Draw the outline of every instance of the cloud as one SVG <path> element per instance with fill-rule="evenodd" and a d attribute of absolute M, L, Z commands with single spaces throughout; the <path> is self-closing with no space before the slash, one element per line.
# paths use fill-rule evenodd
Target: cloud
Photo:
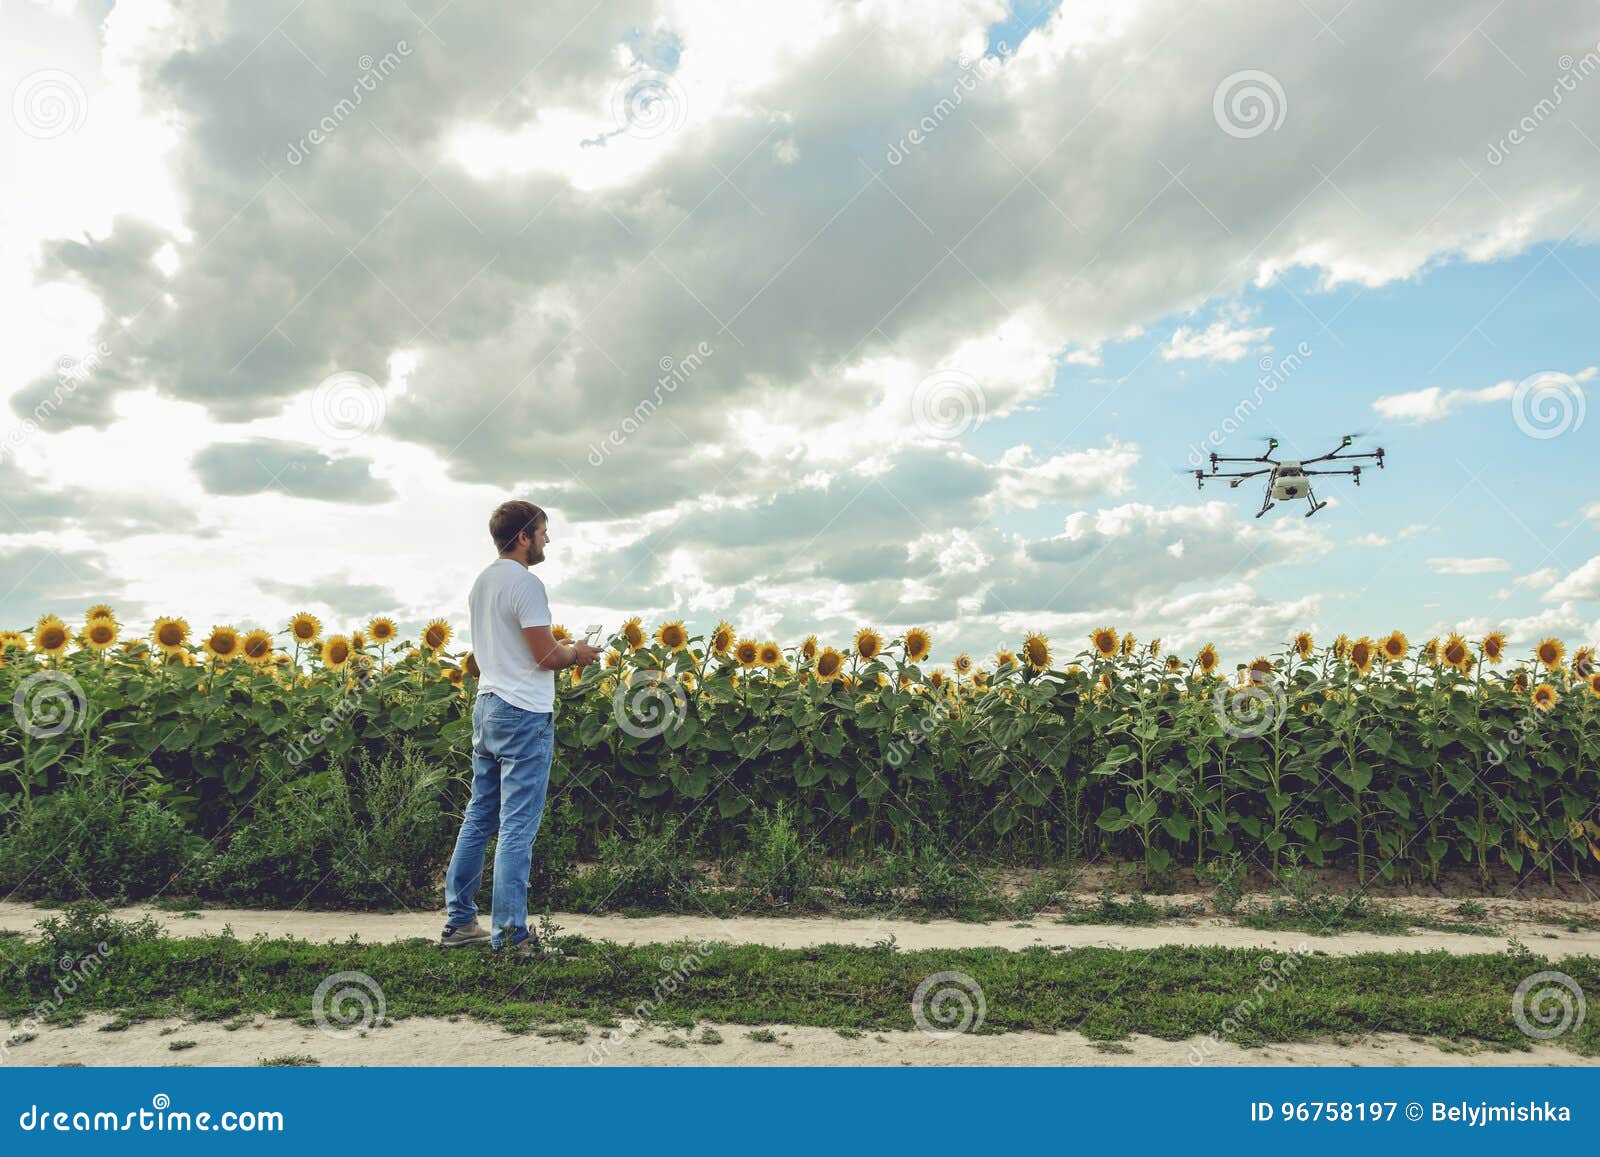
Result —
<path fill-rule="evenodd" d="M 1504 559 L 1493 557 L 1443 557 L 1427 559 L 1428 566 L 1437 574 L 1457 576 L 1486 574 L 1506 571 L 1510 569 L 1510 563 Z"/>
<path fill-rule="evenodd" d="M 1600 600 L 1600 555 L 1596 555 L 1563 577 L 1547 590 L 1543 597 L 1546 601 L 1564 603 L 1581 600 Z"/>
<path fill-rule="evenodd" d="M 1237 362 L 1252 353 L 1252 347 L 1269 339 L 1273 331 L 1272 327 L 1248 328 L 1234 328 L 1228 321 L 1218 321 L 1198 332 L 1185 326 L 1177 329 L 1162 350 L 1162 357 L 1167 361 L 1189 359 L 1217 362 Z"/>
<path fill-rule="evenodd" d="M 298 607 L 334 616 L 352 626 L 358 623 L 364 624 L 370 617 L 392 611 L 401 604 L 393 589 L 380 584 L 355 581 L 336 575 L 325 575 L 306 582 L 286 582 L 270 579 L 258 579 L 256 585 L 262 592 L 282 599 Z M 325 624 L 330 631 L 342 628 Z"/>
<path fill-rule="evenodd" d="M 1139 488 L 1136 447 L 1041 424 L 1018 451 L 997 424 L 1073 398 L 1056 377 L 1145 325 L 1174 357 L 1240 358 L 1271 335 L 1236 312 L 1200 318 L 1199 310 L 1302 269 L 1324 286 L 1386 284 L 1452 260 L 1491 261 L 1548 240 L 1594 240 L 1600 164 L 1547 129 L 1502 169 L 1462 170 L 1525 103 L 1524 81 L 1502 59 L 1551 60 L 1600 34 L 1593 7 L 1570 0 L 1531 22 L 1510 11 L 1343 12 L 1337 38 L 1306 35 L 1303 11 L 1169 1 L 1051 11 L 923 140 L 892 161 L 886 149 L 938 110 L 1009 6 L 997 0 L 900 6 L 807 0 L 787 18 L 692 0 L 556 0 L 539 10 L 442 8 L 428 30 L 406 8 L 180 9 L 158 18 L 119 9 L 87 31 L 172 143 L 137 160 L 170 179 L 181 222 L 124 210 L 38 235 L 37 289 L 44 298 L 69 290 L 98 307 L 93 337 L 110 351 L 53 414 L 16 496 L 53 532 L 74 529 L 118 487 L 71 479 L 131 428 L 129 405 L 142 395 L 208 422 L 194 470 L 227 504 L 196 495 L 207 527 L 248 515 L 257 551 L 294 530 L 272 490 L 319 500 L 319 538 L 283 562 L 289 583 L 314 583 L 356 526 L 390 530 L 395 590 L 409 606 L 459 599 L 486 508 L 508 491 L 536 494 L 574 528 L 570 595 L 630 610 L 681 605 L 746 614 L 751 624 L 915 614 L 1028 617 L 1141 607 L 1327 549 L 1317 534 L 1244 526 L 1205 507 L 1164 507 Z M 1281 126 L 1245 141 L 1210 117 L 1219 81 L 1266 61 L 1290 103 Z M 384 381 L 382 412 L 365 438 L 330 446 L 304 402 L 336 370 Z M 192 526 L 117 559 L 152 598 L 199 542 Z M 409 50 L 319 144 L 298 145 L 352 95 L 362 56 L 383 57 L 404 39 Z M 586 460 L 702 342 L 713 349 L 598 466 Z M 7 366 L 11 412 L 28 416 L 60 383 L 44 360 Z M 114 186 L 131 159 L 90 150 L 61 177 L 61 188 Z M 401 539 L 424 516 L 451 539 L 436 564 Z M 658 73 L 649 124 L 615 113 L 651 69 Z M 1600 88 L 1582 87 L 1562 109 L 1576 119 L 1600 110 Z M 216 570 L 195 567 L 196 596 L 223 590 Z"/>
<path fill-rule="evenodd" d="M 210 494 L 238 496 L 276 491 L 292 497 L 363 504 L 382 503 L 396 496 L 389 484 L 372 476 L 368 460 L 353 457 L 334 459 L 311 447 L 266 439 L 209 445 L 196 454 L 191 465 Z"/>
<path fill-rule="evenodd" d="M 1405 393 L 1382 396 L 1372 403 L 1373 409 L 1386 418 L 1419 423 L 1438 421 L 1467 406 L 1510 401 L 1514 396 L 1518 383 L 1508 379 L 1480 389 L 1459 389 L 1446 391 L 1436 386 Z M 1571 376 L 1576 383 L 1586 383 L 1595 377 L 1598 367 L 1591 366 Z"/>
<path fill-rule="evenodd" d="M 1543 589 L 1554 585 L 1561 577 L 1561 573 L 1557 568 L 1549 567 L 1517 577 L 1513 581 L 1516 586 L 1532 589 Z"/>

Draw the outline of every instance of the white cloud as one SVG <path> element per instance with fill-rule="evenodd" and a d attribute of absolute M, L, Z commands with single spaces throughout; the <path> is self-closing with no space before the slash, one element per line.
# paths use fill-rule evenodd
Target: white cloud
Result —
<path fill-rule="evenodd" d="M 1600 600 L 1600 555 L 1596 555 L 1556 582 L 1543 596 L 1546 601 L 1557 602 L 1567 602 L 1579 600 Z"/>
<path fill-rule="evenodd" d="M 1427 563 L 1434 572 L 1441 575 L 1475 575 L 1502 572 L 1511 569 L 1508 560 L 1494 557 L 1444 557 L 1442 558 L 1428 558 Z"/>
<path fill-rule="evenodd" d="M 1535 590 L 1548 588 L 1557 582 L 1562 573 L 1556 568 L 1548 567 L 1518 577 L 1513 580 L 1516 586 Z"/>
<path fill-rule="evenodd" d="M 1237 362 L 1252 353 L 1252 347 L 1269 339 L 1273 331 L 1272 327 L 1236 328 L 1225 320 L 1218 320 L 1199 332 L 1186 326 L 1177 328 L 1161 352 L 1165 360 L 1195 359 L 1216 362 Z"/>
<path fill-rule="evenodd" d="M 1514 396 L 1518 382 L 1508 379 L 1480 389 L 1458 389 L 1446 391 L 1436 386 L 1405 393 L 1382 396 L 1372 403 L 1373 409 L 1386 418 L 1419 423 L 1441 420 L 1463 407 L 1510 401 Z M 1591 366 L 1571 376 L 1576 383 L 1586 383 L 1595 377 L 1597 367 Z"/>

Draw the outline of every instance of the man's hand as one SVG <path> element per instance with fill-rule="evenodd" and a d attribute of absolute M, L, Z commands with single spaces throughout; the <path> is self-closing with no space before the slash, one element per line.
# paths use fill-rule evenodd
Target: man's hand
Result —
<path fill-rule="evenodd" d="M 575 655 L 573 666 L 581 668 L 591 665 L 599 659 L 604 653 L 601 648 L 582 640 L 575 640 L 570 645 Z"/>

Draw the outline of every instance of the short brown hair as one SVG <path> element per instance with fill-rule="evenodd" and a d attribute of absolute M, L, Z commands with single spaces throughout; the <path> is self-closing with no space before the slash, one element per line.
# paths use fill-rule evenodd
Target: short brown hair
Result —
<path fill-rule="evenodd" d="M 531 537 L 546 520 L 546 514 L 539 506 L 523 500 L 512 500 L 501 504 L 493 513 L 489 521 L 489 531 L 498 551 L 505 552 L 513 547 L 519 534 L 526 531 Z"/>

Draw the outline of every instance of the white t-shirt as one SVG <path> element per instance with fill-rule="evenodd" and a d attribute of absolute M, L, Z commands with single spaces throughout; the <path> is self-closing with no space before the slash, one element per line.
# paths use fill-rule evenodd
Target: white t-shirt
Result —
<path fill-rule="evenodd" d="M 470 633 L 475 657 L 480 670 L 478 693 L 491 692 L 515 706 L 534 712 L 554 711 L 554 672 L 535 663 L 522 630 L 526 627 L 550 626 L 552 622 L 545 585 L 521 563 L 498 557 L 476 578 L 469 596 Z"/>

